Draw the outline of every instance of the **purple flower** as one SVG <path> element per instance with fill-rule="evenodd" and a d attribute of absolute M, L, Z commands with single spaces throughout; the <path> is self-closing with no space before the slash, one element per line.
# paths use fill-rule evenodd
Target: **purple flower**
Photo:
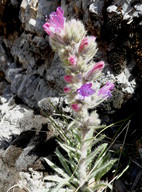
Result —
<path fill-rule="evenodd" d="M 63 9 L 60 7 L 58 7 L 56 11 L 56 12 L 51 13 L 49 17 L 49 19 L 47 19 L 47 21 L 43 26 L 44 29 L 48 35 L 52 37 L 53 35 L 54 37 L 54 34 L 60 33 L 63 29 L 64 31 L 64 26 L 65 18 L 63 17 L 64 13 Z"/>
<path fill-rule="evenodd" d="M 112 96 L 111 91 L 113 90 L 114 86 L 114 84 L 110 82 L 107 82 L 106 85 L 101 88 L 98 93 L 98 96 L 107 97 L 111 97 Z"/>
<path fill-rule="evenodd" d="M 90 87 L 92 87 L 92 83 L 88 83 L 90 84 L 85 84 L 78 89 L 77 88 L 77 93 L 84 98 L 85 97 L 92 96 L 90 95 L 94 94 L 95 90 Z"/>

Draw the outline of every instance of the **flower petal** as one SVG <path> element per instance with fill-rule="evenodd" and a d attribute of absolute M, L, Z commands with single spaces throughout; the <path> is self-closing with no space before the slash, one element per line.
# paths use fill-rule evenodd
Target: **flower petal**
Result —
<path fill-rule="evenodd" d="M 77 93 L 83 97 L 87 97 L 90 96 L 95 93 L 95 90 L 90 87 L 92 87 L 92 83 L 88 83 L 90 84 L 85 84 L 78 89 L 77 88 Z"/>
<path fill-rule="evenodd" d="M 106 85 L 101 88 L 98 93 L 98 96 L 107 97 L 111 97 L 112 96 L 111 91 L 113 90 L 114 86 L 114 84 L 110 82 L 107 82 Z"/>
<path fill-rule="evenodd" d="M 44 30 L 46 31 L 49 36 L 53 37 L 53 33 L 54 34 L 60 33 L 63 29 L 64 31 L 64 26 L 65 18 L 63 16 L 64 12 L 62 8 L 60 7 L 58 7 L 56 11 L 57 12 L 52 12 L 49 17 L 50 18 L 46 20 L 48 21 L 43 25 Z"/>

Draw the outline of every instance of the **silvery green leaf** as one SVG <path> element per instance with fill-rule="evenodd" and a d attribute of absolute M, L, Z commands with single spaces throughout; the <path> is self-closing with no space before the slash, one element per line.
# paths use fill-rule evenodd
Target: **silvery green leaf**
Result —
<path fill-rule="evenodd" d="M 58 142 L 61 147 L 68 153 L 72 152 L 71 151 L 80 155 L 81 153 L 81 151 L 75 148 L 69 146 L 65 144 L 63 144 L 60 142 Z"/>
<path fill-rule="evenodd" d="M 61 164 L 62 164 L 63 167 L 67 174 L 70 176 L 72 175 L 72 173 L 68 165 L 70 162 L 62 155 L 58 149 L 57 148 L 55 153 L 59 159 Z"/>
<path fill-rule="evenodd" d="M 55 171 L 57 172 L 55 173 L 57 173 L 62 176 L 62 177 L 67 179 L 68 178 L 69 180 L 69 177 L 62 169 L 58 167 L 48 159 L 46 158 L 44 158 L 44 159 L 49 166 Z"/>
<path fill-rule="evenodd" d="M 98 167 L 100 167 L 102 163 L 104 160 L 104 156 L 106 155 L 107 143 L 102 144 L 104 145 L 104 147 L 101 152 L 98 156 L 95 162 L 93 169 L 92 168 L 91 172 Z"/>
<path fill-rule="evenodd" d="M 100 145 L 94 149 L 94 152 L 92 152 L 87 156 L 86 161 L 86 165 L 87 165 L 91 164 L 94 158 L 106 147 L 106 144 L 105 143 Z"/>
<path fill-rule="evenodd" d="M 118 175 L 117 174 L 117 179 L 119 179 L 125 172 L 129 167 L 129 165 L 127 165 L 125 169 Z"/>
<path fill-rule="evenodd" d="M 44 179 L 46 181 L 51 181 L 59 183 L 63 180 L 63 178 L 57 175 L 47 175 L 49 176 L 45 176 Z"/>
<path fill-rule="evenodd" d="M 61 188 L 65 186 L 67 183 L 68 185 L 69 179 L 65 178 L 67 179 L 63 179 L 52 191 L 53 192 L 59 192 Z"/>
<path fill-rule="evenodd" d="M 92 173 L 88 175 L 88 180 L 94 177 L 96 181 L 100 180 L 102 176 L 106 174 L 112 167 L 117 160 L 115 159 L 109 161 L 105 163 L 104 162 L 104 166 L 103 164 L 102 166 L 98 168 L 93 170 L 92 172 L 91 170 Z"/>
<path fill-rule="evenodd" d="M 74 120 L 68 125 L 67 130 L 73 129 L 72 128 L 76 125 L 76 121 Z"/>

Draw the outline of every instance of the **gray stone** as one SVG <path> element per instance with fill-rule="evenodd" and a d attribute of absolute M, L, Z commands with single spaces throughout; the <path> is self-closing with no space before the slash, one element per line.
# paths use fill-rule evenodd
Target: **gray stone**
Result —
<path fill-rule="evenodd" d="M 18 1 L 20 0 L 10 0 L 10 2 L 14 7 L 18 7 L 20 5 L 20 1 L 22 0 Z"/>
<path fill-rule="evenodd" d="M 136 3 L 133 7 L 132 3 L 134 3 L 134 1 L 126 0 L 115 0 L 117 1 L 113 1 L 113 5 L 110 5 L 107 9 L 108 12 L 111 13 L 122 14 L 123 18 L 123 19 L 128 21 L 128 25 L 129 24 L 134 21 L 132 20 L 135 18 L 136 18 L 140 17 L 142 14 L 142 7 L 141 3 Z M 119 11 L 118 7 L 122 7 L 121 8 Z"/>
<path fill-rule="evenodd" d="M 58 56 L 56 54 L 52 61 L 51 65 L 49 66 L 47 71 L 46 74 L 46 81 L 50 83 L 49 84 L 51 83 L 52 86 L 56 86 L 56 90 L 58 88 L 59 93 L 62 93 L 63 92 L 63 88 L 65 85 L 65 81 L 64 83 L 63 77 L 65 73 L 65 71 Z"/>
<path fill-rule="evenodd" d="M 5 166 L 1 158 L 0 159 L 0 169 L 1 167 L 0 172 L 0 188 L 1 192 L 5 192 L 6 191 L 17 182 L 18 182 L 19 178 L 19 173 L 14 169 L 16 168 Z"/>
<path fill-rule="evenodd" d="M 114 185 L 115 189 L 119 192 L 125 192 L 124 182 L 121 180 L 116 180 L 114 183 Z"/>
<path fill-rule="evenodd" d="M 15 63 L 11 63 L 11 64 L 8 68 L 5 74 L 7 76 L 5 77 L 8 82 L 11 83 L 12 83 L 16 75 L 21 73 L 23 70 L 23 68 L 18 68 Z"/>
<path fill-rule="evenodd" d="M 21 63 L 24 69 L 26 69 L 30 64 L 33 67 L 35 65 L 36 61 L 32 56 L 30 51 L 29 50 L 31 46 L 30 47 L 30 42 L 31 38 L 32 38 L 30 34 L 26 35 L 24 32 L 20 37 L 15 40 L 12 46 L 11 53 L 13 57 Z"/>
<path fill-rule="evenodd" d="M 30 109 L 25 106 L 21 105 L 16 105 L 13 99 L 13 102 L 12 103 L 10 99 L 8 102 L 1 97 L 1 100 L 2 104 L 0 107 L 1 118 L 0 125 L 0 139 L 11 139 L 11 136 L 20 134 L 22 131 L 29 130 L 34 127 L 34 128 L 39 129 L 43 123 L 44 124 L 46 122 L 45 119 L 38 115 L 34 115 L 34 114 L 33 110 Z M 10 102 L 11 104 L 8 103 Z"/>
<path fill-rule="evenodd" d="M 37 159 L 37 155 L 31 154 L 30 156 L 29 154 L 31 150 L 35 147 L 35 143 L 34 142 L 32 146 L 30 143 L 30 146 L 26 147 L 18 157 L 19 158 L 16 158 L 15 164 L 16 168 L 20 171 L 28 170 L 28 167 L 31 167 L 33 164 Z"/>
<path fill-rule="evenodd" d="M 2 45 L 2 41 L 0 41 L 0 71 L 1 71 L 5 72 L 9 66 L 10 64 L 10 60 L 7 55 L 5 51 L 3 46 Z"/>
<path fill-rule="evenodd" d="M 39 35 L 43 34 L 42 24 L 43 25 L 45 21 L 45 16 L 49 14 L 56 9 L 57 5 L 57 1 L 53 0 L 54 1 L 40 0 L 42 1 L 35 0 L 29 1 L 23 0 L 21 4 L 20 17 L 22 24 L 23 22 L 23 28 L 24 26 L 26 30 L 31 32 L 34 33 L 36 32 Z"/>
<path fill-rule="evenodd" d="M 104 0 L 92 0 L 93 3 L 90 5 L 89 10 L 91 13 L 95 13 L 96 15 L 101 16 L 103 7 L 104 5 Z"/>
<path fill-rule="evenodd" d="M 113 5 L 112 5 L 107 8 L 107 12 L 110 13 L 114 12 L 115 13 L 119 13 L 117 10 L 117 6 Z"/>

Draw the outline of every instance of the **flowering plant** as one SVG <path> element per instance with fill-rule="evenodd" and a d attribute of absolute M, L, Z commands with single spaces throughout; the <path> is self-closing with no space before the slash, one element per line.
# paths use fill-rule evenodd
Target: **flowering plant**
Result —
<path fill-rule="evenodd" d="M 104 62 L 100 61 L 96 63 L 92 60 L 97 50 L 96 38 L 93 36 L 87 36 L 84 26 L 81 21 L 73 19 L 67 22 L 64 16 L 64 10 L 59 6 L 55 12 L 51 13 L 43 27 L 45 31 L 49 36 L 50 45 L 58 54 L 62 62 L 65 69 L 65 74 L 64 79 L 67 85 L 64 90 L 68 103 L 73 111 L 75 118 L 71 123 L 66 125 L 66 130 L 63 135 L 63 130 L 61 131 L 62 141 L 58 141 L 61 148 L 65 150 L 67 154 L 67 158 L 65 158 L 57 148 L 56 153 L 64 169 L 64 171 L 49 160 L 47 158 L 46 161 L 57 173 L 56 177 L 47 176 L 47 180 L 53 181 L 52 190 L 54 191 L 68 191 L 93 192 L 97 190 L 103 190 L 106 186 L 111 187 L 109 183 L 100 180 L 103 175 L 110 169 L 116 160 L 112 160 L 109 155 L 107 155 L 107 143 L 99 143 L 103 138 L 105 136 L 99 136 L 98 132 L 100 121 L 96 112 L 89 113 L 88 109 L 95 107 L 106 99 L 112 96 L 111 92 L 115 86 L 112 82 L 108 82 L 103 87 L 97 88 L 95 87 L 95 83 L 100 75 L 102 70 L 104 67 Z"/>

